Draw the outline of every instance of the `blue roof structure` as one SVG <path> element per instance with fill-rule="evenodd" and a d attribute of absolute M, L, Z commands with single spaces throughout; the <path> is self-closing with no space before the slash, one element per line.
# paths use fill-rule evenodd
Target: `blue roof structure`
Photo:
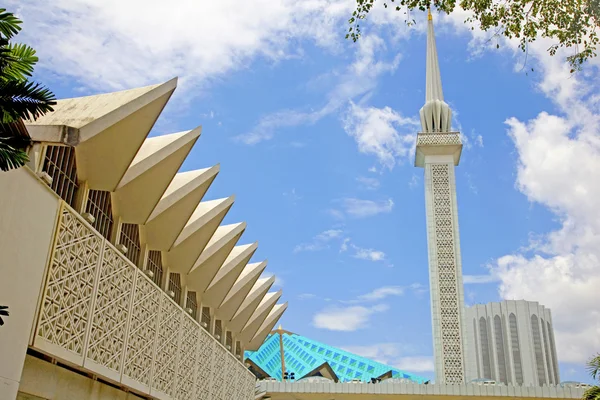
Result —
<path fill-rule="evenodd" d="M 333 379 L 342 382 L 353 380 L 358 380 L 369 382 L 373 378 L 385 377 L 390 378 L 403 378 L 419 383 L 424 383 L 427 379 L 363 357 L 310 339 L 281 329 L 271 332 L 259 349 L 255 351 L 245 353 L 246 360 L 263 374 L 281 381 L 283 367 L 288 374 L 294 373 L 296 380 L 311 376 L 319 376 L 321 371 L 333 371 L 335 375 Z"/>

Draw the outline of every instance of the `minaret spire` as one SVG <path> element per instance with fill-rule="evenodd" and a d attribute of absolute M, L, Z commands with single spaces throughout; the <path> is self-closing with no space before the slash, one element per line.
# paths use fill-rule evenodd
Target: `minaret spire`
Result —
<path fill-rule="evenodd" d="M 459 132 L 452 132 L 450 128 L 451 116 L 450 107 L 444 102 L 431 12 L 428 10 L 427 58 L 426 63 L 426 101 L 420 112 L 422 130 L 417 136 L 415 159 L 415 166 L 424 168 L 424 180 L 426 211 L 429 272 L 436 383 L 451 384 L 462 384 L 466 382 L 465 353 L 467 349 L 466 342 L 466 327 L 464 317 L 464 300 L 458 218 L 458 209 L 456 193 L 455 167 L 459 164 L 462 146 Z"/>
<path fill-rule="evenodd" d="M 423 132 L 450 132 L 451 112 L 449 107 L 444 101 L 436 44 L 432 16 L 430 9 L 428 8 L 427 57 L 426 60 L 426 103 L 420 111 L 420 117 Z"/>

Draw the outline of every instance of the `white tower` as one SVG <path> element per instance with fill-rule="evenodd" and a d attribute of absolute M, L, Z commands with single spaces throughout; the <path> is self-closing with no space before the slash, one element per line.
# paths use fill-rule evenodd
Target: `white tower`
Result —
<path fill-rule="evenodd" d="M 464 318 L 464 302 L 454 167 L 458 165 L 462 149 L 462 145 L 459 132 L 451 132 L 451 111 L 448 105 L 444 102 L 432 19 L 430 11 L 428 17 L 426 73 L 426 101 L 420 112 L 422 131 L 418 134 L 416 147 L 415 166 L 425 168 L 424 180 L 426 207 L 428 250 L 436 383 L 459 384 L 465 382 L 465 352 L 466 344 Z"/>

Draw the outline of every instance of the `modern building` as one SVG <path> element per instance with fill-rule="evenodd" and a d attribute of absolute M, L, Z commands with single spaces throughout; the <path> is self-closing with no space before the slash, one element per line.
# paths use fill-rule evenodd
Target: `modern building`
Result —
<path fill-rule="evenodd" d="M 257 350 L 288 306 L 278 303 L 282 291 L 268 293 L 276 278 L 262 275 L 267 261 L 251 262 L 258 243 L 246 243 L 242 238 L 246 223 L 221 224 L 234 202 L 234 197 L 216 198 L 206 193 L 219 172 L 219 165 L 191 171 L 181 171 L 181 166 L 200 135 L 200 127 L 188 131 L 153 137 L 147 137 L 177 85 L 175 79 L 162 84 L 113 93 L 57 101 L 53 112 L 25 125 L 33 141 L 28 166 L 0 174 L 0 251 L 1 257 L 0 304 L 10 307 L 0 331 L 0 399 L 131 399 L 135 398 L 172 399 L 254 399 L 255 377 L 243 363 L 244 350 Z"/>
<path fill-rule="evenodd" d="M 517 386 L 559 385 L 560 381 L 551 312 L 538 302 L 520 301 L 506 301 L 475 305 L 466 309 L 467 333 L 469 347 L 467 367 L 467 375 L 469 379 L 482 378 Z"/>
<path fill-rule="evenodd" d="M 466 343 L 464 319 L 464 301 L 458 218 L 458 210 L 454 167 L 459 164 L 462 148 L 460 133 L 451 130 L 451 109 L 444 101 L 431 12 L 428 17 L 426 72 L 426 103 L 420 110 L 421 132 L 417 135 L 415 166 L 424 168 L 424 177 L 430 288 L 432 316 L 433 341 L 436 383 L 449 383 L 462 384 L 465 380 L 465 353 Z"/>
<path fill-rule="evenodd" d="M 373 379 L 386 379 L 390 378 L 401 379 L 409 382 L 424 383 L 426 379 L 338 348 L 333 347 L 285 330 L 280 327 L 276 330 L 271 332 L 261 347 L 256 351 L 246 351 L 246 363 L 259 379 L 272 378 L 282 382 L 285 373 L 290 380 L 302 381 L 309 377 L 322 376 L 333 382 L 339 382 L 358 381 L 369 382 Z"/>

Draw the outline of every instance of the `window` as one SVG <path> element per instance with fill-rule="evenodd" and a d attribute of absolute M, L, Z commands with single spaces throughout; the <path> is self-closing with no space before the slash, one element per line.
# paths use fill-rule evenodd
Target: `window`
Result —
<path fill-rule="evenodd" d="M 488 338 L 487 322 L 485 318 L 481 317 L 479 321 L 480 338 L 481 344 L 482 353 L 483 373 L 483 378 L 490 379 L 492 378 L 491 373 L 491 365 L 490 348 Z"/>
<path fill-rule="evenodd" d="M 494 328 L 496 348 L 496 352 L 498 360 L 499 381 L 508 384 L 507 375 L 507 368 L 505 355 L 504 342 L 504 333 L 502 327 L 502 322 L 500 316 L 496 315 L 494 318 Z"/>
<path fill-rule="evenodd" d="M 188 291 L 187 295 L 186 308 L 190 309 L 192 310 L 190 315 L 191 315 L 194 320 L 196 319 L 197 315 L 197 307 L 198 309 L 196 292 L 194 291 Z"/>
<path fill-rule="evenodd" d="M 241 348 L 241 343 L 240 341 L 236 341 L 235 350 L 235 355 L 239 358 L 241 358 L 241 353 L 242 349 Z"/>
<path fill-rule="evenodd" d="M 104 237 L 109 241 L 113 225 L 112 209 L 110 192 L 97 190 L 89 190 L 88 194 L 88 198 L 85 211 L 93 216 L 95 220 L 94 219 L 93 227 Z"/>
<path fill-rule="evenodd" d="M 220 320 L 215 320 L 215 330 L 214 332 L 215 336 L 220 343 L 222 339 L 222 325 Z"/>
<path fill-rule="evenodd" d="M 124 245 L 127 249 L 126 255 L 133 264 L 137 266 L 139 262 L 140 253 L 141 251 L 139 235 L 139 230 L 138 225 L 134 224 L 123 223 L 121 227 L 121 232 L 119 242 L 120 244 Z"/>
<path fill-rule="evenodd" d="M 535 314 L 531 315 L 532 335 L 533 337 L 534 351 L 536 362 L 537 372 L 538 378 L 538 382 L 540 386 L 544 385 L 546 383 L 544 363 L 543 358 L 541 338 L 538 318 Z"/>
<path fill-rule="evenodd" d="M 161 251 L 151 250 L 148 252 L 147 269 L 152 272 L 149 276 L 151 277 L 152 281 L 160 287 L 162 286 L 163 271 L 162 262 Z"/>
<path fill-rule="evenodd" d="M 547 334 L 546 325 L 544 320 L 542 317 L 541 321 L 543 337 L 544 346 L 546 357 L 546 365 L 548 373 L 549 381 L 550 384 L 554 384 L 554 376 L 552 372 L 552 361 L 550 353 L 549 340 Z"/>
<path fill-rule="evenodd" d="M 210 329 L 211 318 L 210 313 L 210 308 L 208 307 L 202 307 L 201 324 L 206 330 Z"/>
<path fill-rule="evenodd" d="M 233 351 L 233 339 L 231 331 L 227 331 L 226 334 L 226 343 L 225 341 L 226 346 L 229 350 Z"/>
<path fill-rule="evenodd" d="M 169 281 L 168 288 L 169 292 L 173 292 L 173 296 L 172 297 L 177 304 L 181 304 L 181 291 L 182 293 L 181 285 L 181 281 L 180 274 L 176 273 L 169 273 Z"/>
<path fill-rule="evenodd" d="M 76 196 L 78 187 L 76 167 L 75 156 L 75 148 L 68 146 L 63 146 L 49 145 L 46 150 L 44 162 L 42 167 L 42 171 L 47 173 L 52 179 L 51 188 L 68 204 L 72 207 L 75 207 Z"/>
<path fill-rule="evenodd" d="M 521 361 L 520 348 L 517 325 L 516 317 L 514 313 L 509 314 L 509 320 L 511 339 L 511 344 L 513 357 L 513 361 L 515 373 L 515 377 L 517 384 L 522 385 L 523 383 L 523 373 Z"/>

